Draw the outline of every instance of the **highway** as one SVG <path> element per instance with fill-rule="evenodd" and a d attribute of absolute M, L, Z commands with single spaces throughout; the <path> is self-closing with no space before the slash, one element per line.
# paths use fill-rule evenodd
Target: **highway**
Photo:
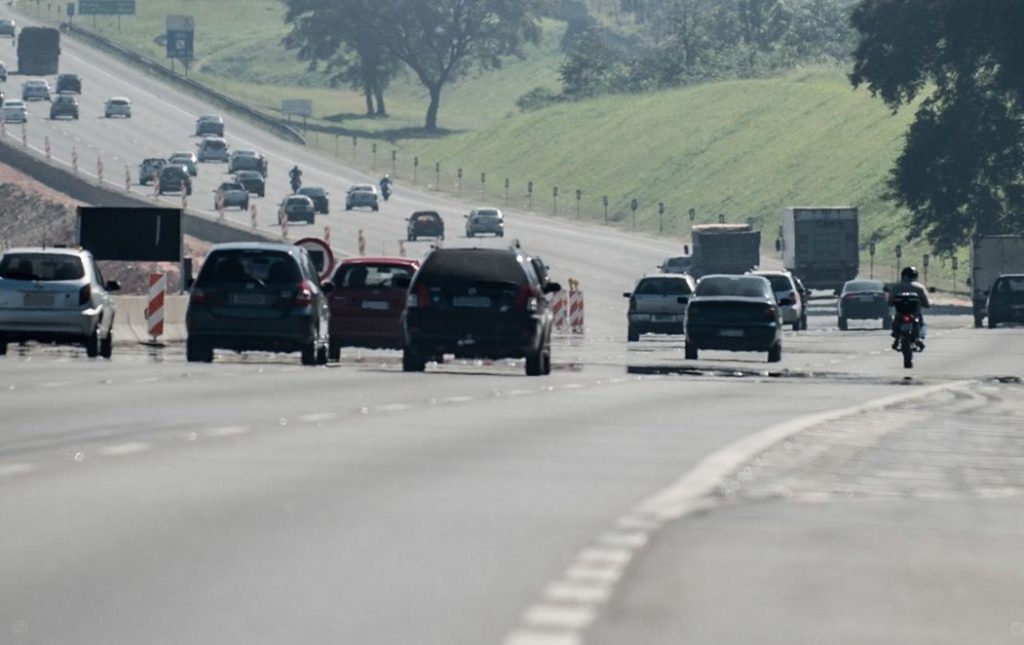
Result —
<path fill-rule="evenodd" d="M 808 332 L 785 332 L 782 363 L 767 364 L 763 355 L 702 352 L 700 361 L 684 361 L 680 337 L 652 337 L 626 344 L 624 291 L 680 243 L 512 211 L 507 234 L 546 259 L 556 279 L 580 278 L 587 296 L 587 334 L 556 339 L 551 377 L 524 378 L 521 363 L 454 361 L 419 374 L 402 374 L 397 352 L 345 350 L 340 364 L 304 369 L 293 356 L 219 354 L 212 365 L 185 363 L 183 349 L 119 345 L 112 361 L 88 360 L 78 348 L 12 347 L 0 367 L 0 643 L 115 645 L 204 643 L 311 644 L 563 645 L 629 643 L 1019 643 L 1024 637 L 1024 549 L 1024 461 L 1021 328 L 974 330 L 968 309 L 953 304 L 931 311 L 929 345 L 911 372 L 889 348 L 889 334 L 869 324 L 838 332 L 833 301 L 815 300 Z M 215 111 L 67 38 L 61 68 L 84 76 L 81 121 L 50 123 L 42 105 L 31 105 L 30 144 L 49 135 L 55 159 L 102 154 L 108 171 L 153 155 L 191 148 L 194 116 Z M 396 252 L 409 211 L 436 208 L 456 232 L 469 205 L 403 185 L 379 213 L 342 211 L 337 205 L 348 183 L 372 179 L 226 115 L 229 143 L 270 155 L 270 192 L 260 203 L 260 226 L 267 229 L 286 186 L 284 169 L 298 162 L 307 184 L 327 186 L 335 201 L 328 223 L 339 252 L 355 253 L 357 230 L 364 229 L 370 251 Z M 129 121 L 100 119 L 102 101 L 115 94 L 133 98 L 136 116 Z M 210 201 L 224 167 L 204 163 L 193 199 Z"/>

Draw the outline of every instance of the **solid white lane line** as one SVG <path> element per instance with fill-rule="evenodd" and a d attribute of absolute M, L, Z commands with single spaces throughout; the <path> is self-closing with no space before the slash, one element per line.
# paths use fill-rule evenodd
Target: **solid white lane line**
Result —
<path fill-rule="evenodd" d="M 128 443 L 116 444 L 104 447 L 97 450 L 100 454 L 108 456 L 123 456 L 140 453 L 149 450 L 151 446 L 149 443 L 139 442 L 126 442 Z"/>
<path fill-rule="evenodd" d="M 622 575 L 623 569 L 618 567 L 597 567 L 578 564 L 573 566 L 565 572 L 564 576 L 567 580 L 577 582 L 588 582 L 614 584 Z"/>
<path fill-rule="evenodd" d="M 579 637 L 574 633 L 565 634 L 546 632 L 534 630 L 519 630 L 507 636 L 502 645 L 580 645 L 581 641 Z"/>
<path fill-rule="evenodd" d="M 321 413 L 313 413 L 303 414 L 298 416 L 299 420 L 309 423 L 318 423 L 335 419 L 339 416 L 335 413 L 329 412 L 323 412 Z"/>
<path fill-rule="evenodd" d="M 149 384 L 158 382 L 164 379 L 161 377 L 141 377 L 132 380 L 131 382 L 134 384 Z"/>
<path fill-rule="evenodd" d="M 9 463 L 5 464 L 0 464 L 0 477 L 7 477 L 30 473 L 38 470 L 36 465 L 24 463 Z"/>
<path fill-rule="evenodd" d="M 211 437 L 222 437 L 242 435 L 249 432 L 249 428 L 245 426 L 227 426 L 223 427 L 215 428 L 204 431 L 204 435 Z"/>
<path fill-rule="evenodd" d="M 583 630 L 595 619 L 596 613 L 594 609 L 588 606 L 575 607 L 552 604 L 539 604 L 532 607 L 525 612 L 522 622 L 529 627 L 538 627 Z"/>

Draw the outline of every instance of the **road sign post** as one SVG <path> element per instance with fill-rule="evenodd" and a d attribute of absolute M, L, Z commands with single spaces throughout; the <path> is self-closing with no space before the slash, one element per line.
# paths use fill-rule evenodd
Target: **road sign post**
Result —
<path fill-rule="evenodd" d="M 635 230 L 636 227 L 636 213 L 638 209 L 639 203 L 638 205 L 638 200 L 635 198 L 631 200 L 630 207 L 632 211 L 632 225 Z"/>
<path fill-rule="evenodd" d="M 874 260 L 876 252 L 876 245 L 874 241 L 869 243 L 870 270 L 870 279 L 874 279 Z"/>
<path fill-rule="evenodd" d="M 609 222 L 609 214 L 608 210 L 609 204 L 609 199 L 607 195 L 602 195 L 602 201 L 604 209 L 604 219 L 606 226 Z"/>
<path fill-rule="evenodd" d="M 194 59 L 194 20 L 192 16 L 186 15 L 167 15 L 166 20 L 166 58 L 181 60 L 187 71 L 188 62 Z"/>

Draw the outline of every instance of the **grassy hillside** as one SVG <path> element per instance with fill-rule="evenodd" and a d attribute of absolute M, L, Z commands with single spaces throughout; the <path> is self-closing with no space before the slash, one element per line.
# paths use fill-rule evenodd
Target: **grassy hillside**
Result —
<path fill-rule="evenodd" d="M 730 222 L 752 221 L 763 230 L 766 247 L 772 247 L 785 205 L 855 205 L 861 208 L 865 268 L 868 240 L 878 238 L 876 265 L 892 271 L 894 244 L 903 243 L 905 259 L 920 263 L 924 247 L 907 246 L 903 238 L 903 215 L 881 199 L 887 174 L 900 149 L 913 110 L 893 114 L 865 92 L 852 89 L 839 69 L 815 69 L 773 79 L 723 82 L 686 89 L 635 96 L 616 96 L 554 107 L 505 119 L 493 127 L 441 139 L 400 142 L 401 173 L 409 179 L 411 157 L 420 157 L 420 183 L 435 183 L 434 163 L 442 163 L 441 189 L 456 190 L 456 168 L 463 168 L 463 194 L 481 196 L 480 173 L 487 172 L 487 201 L 503 203 L 503 179 L 510 178 L 512 203 L 524 206 L 527 181 L 535 181 L 534 209 L 553 211 L 552 188 L 559 186 L 559 216 L 576 218 L 575 189 L 582 189 L 581 218 L 603 222 L 602 195 L 609 195 L 611 220 L 623 228 L 632 228 L 631 199 L 638 199 L 637 228 L 686 237 L 690 224 L 687 210 L 694 208 L 698 222 L 717 221 L 720 213 Z M 659 223 L 657 202 L 667 205 L 663 223 Z"/>

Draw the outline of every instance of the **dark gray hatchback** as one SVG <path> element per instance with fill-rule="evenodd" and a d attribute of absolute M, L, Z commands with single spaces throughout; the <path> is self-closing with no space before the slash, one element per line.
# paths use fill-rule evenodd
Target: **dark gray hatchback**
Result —
<path fill-rule="evenodd" d="M 192 286 L 186 319 L 187 331 L 187 359 L 191 362 L 211 362 L 214 348 L 243 351 L 301 352 L 303 365 L 326 364 L 329 341 L 329 305 L 308 252 L 297 246 L 268 243 L 229 243 L 214 246 L 208 255 L 198 277 Z"/>
<path fill-rule="evenodd" d="M 722 275 L 702 276 L 687 306 L 685 328 L 685 357 L 689 360 L 698 359 L 698 350 L 705 349 L 735 351 L 767 351 L 769 363 L 781 361 L 782 343 L 782 324 L 780 310 L 770 283 L 765 277 L 753 275 Z"/>

